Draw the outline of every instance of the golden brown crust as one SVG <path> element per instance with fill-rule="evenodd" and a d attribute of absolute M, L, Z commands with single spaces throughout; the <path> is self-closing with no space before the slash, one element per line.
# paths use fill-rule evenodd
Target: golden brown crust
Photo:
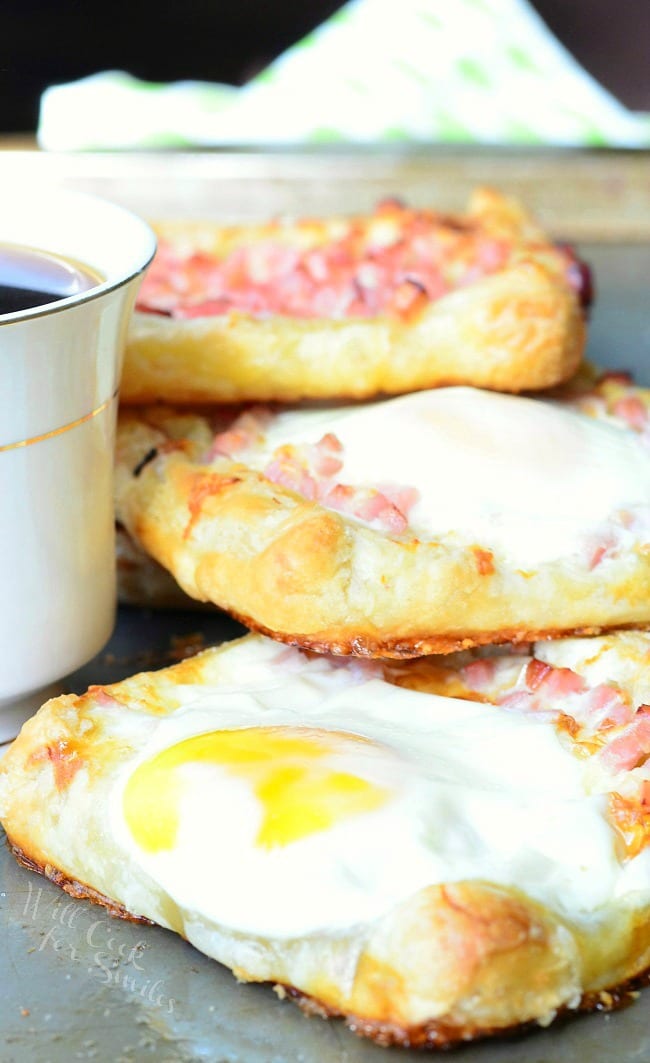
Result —
<path fill-rule="evenodd" d="M 491 642 L 530 641 L 566 634 L 594 634 L 608 629 L 650 624 L 650 557 L 641 551 L 625 553 L 608 561 L 607 575 L 569 558 L 541 565 L 535 572 L 522 572 L 502 565 L 488 569 L 477 560 L 476 547 L 466 548 L 449 541 L 427 542 L 389 536 L 303 498 L 247 467 L 224 458 L 206 466 L 199 458 L 211 439 L 210 425 L 201 417 L 155 409 L 122 412 L 118 428 L 117 507 L 119 518 L 147 552 L 172 573 L 184 591 L 196 600 L 213 602 L 254 629 L 296 646 L 340 654 L 404 657 L 455 650 Z M 143 468 L 142 458 L 154 454 Z"/>
<path fill-rule="evenodd" d="M 135 312 L 129 333 L 121 389 L 122 403 L 172 402 L 179 403 L 262 401 L 294 402 L 305 398 L 365 398 L 460 383 L 512 392 L 550 387 L 570 378 L 579 365 L 585 344 L 585 320 L 577 297 L 566 280 L 566 261 L 515 202 L 488 190 L 478 190 L 458 224 L 466 227 L 469 240 L 487 235 L 507 241 L 511 249 L 508 263 L 500 270 L 427 305 L 421 313 L 406 321 L 389 315 L 366 319 L 330 320 L 273 316 L 262 319 L 236 311 L 222 316 L 174 319 L 153 313 Z M 224 229 L 211 223 L 157 223 L 157 232 L 179 249 L 198 249 L 220 256 L 242 244 L 270 238 L 302 246 L 327 242 L 351 225 L 362 232 L 372 224 L 370 217 Z"/>

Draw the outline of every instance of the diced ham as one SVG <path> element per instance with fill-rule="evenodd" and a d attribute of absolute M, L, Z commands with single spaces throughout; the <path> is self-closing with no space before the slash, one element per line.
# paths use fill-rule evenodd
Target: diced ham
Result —
<path fill-rule="evenodd" d="M 352 486 L 336 481 L 335 477 L 343 468 L 342 445 L 334 433 L 328 433 L 316 444 L 299 446 L 287 445 L 277 448 L 263 472 L 266 478 L 299 494 L 312 501 L 318 500 L 324 506 L 354 517 L 380 530 L 393 534 L 401 534 L 408 528 L 408 511 L 418 498 L 418 492 L 414 488 L 392 485 L 383 490 L 373 486 Z"/>
<path fill-rule="evenodd" d="M 480 692 L 490 688 L 494 682 L 495 672 L 495 660 L 488 658 L 479 658 L 466 665 L 462 668 L 460 673 L 463 681 L 468 688 L 474 691 Z"/>
<path fill-rule="evenodd" d="M 626 694 L 612 684 L 600 684 L 592 688 L 588 687 L 583 677 L 569 668 L 558 668 L 533 657 L 523 668 L 517 688 L 496 699 L 497 703 L 503 707 L 529 713 L 550 714 L 558 721 L 561 716 L 575 723 L 575 727 L 563 728 L 573 734 L 580 732 L 585 736 L 628 724 L 635 712 Z M 480 678 L 482 662 L 475 662 L 461 671 L 469 685 L 473 685 L 473 671 Z"/>
<path fill-rule="evenodd" d="M 207 456 L 207 460 L 211 460 L 217 456 L 233 457 L 248 448 L 251 442 L 249 434 L 242 430 L 235 428 L 219 433 L 215 438 L 212 446 Z"/>
<path fill-rule="evenodd" d="M 612 405 L 612 412 L 615 416 L 620 418 L 633 429 L 639 431 L 643 430 L 648 424 L 649 417 L 647 408 L 640 398 L 634 395 L 629 395 L 619 399 Z"/>
<path fill-rule="evenodd" d="M 650 707 L 642 706 L 631 723 L 619 734 L 603 747 L 599 755 L 602 765 L 608 770 L 615 773 L 632 769 L 644 761 L 650 754 Z"/>
<path fill-rule="evenodd" d="M 352 511 L 353 515 L 371 524 L 376 524 L 379 528 L 399 535 L 406 530 L 408 522 L 404 514 L 380 492 L 371 490 L 367 497 L 358 499 Z"/>
<path fill-rule="evenodd" d="M 594 569 L 604 560 L 615 555 L 618 543 L 614 533 L 606 533 L 600 537 L 599 541 L 590 543 L 588 550 L 588 565 L 590 572 Z"/>
<path fill-rule="evenodd" d="M 505 241 L 485 237 L 478 243 L 477 252 L 477 260 L 485 272 L 491 272 L 503 267 L 507 260 L 509 251 Z"/>
<path fill-rule="evenodd" d="M 532 691 L 537 689 L 552 669 L 552 666 L 533 657 L 526 668 L 525 677 L 526 686 Z"/>
<path fill-rule="evenodd" d="M 321 454 L 318 458 L 316 466 L 316 470 L 320 476 L 330 477 L 341 470 L 343 464 L 341 460 L 331 455 L 325 454 Z"/>
<path fill-rule="evenodd" d="M 634 710 L 626 694 L 613 684 L 601 684 L 590 688 L 579 674 L 568 668 L 556 668 L 534 658 L 527 665 L 524 678 L 525 686 L 534 695 L 532 706 L 563 713 L 574 718 L 586 734 L 593 734 L 600 730 L 623 726 L 633 718 Z"/>
<path fill-rule="evenodd" d="M 538 685 L 539 689 L 543 689 L 544 696 L 550 700 L 564 698 L 571 694 L 580 693 L 584 690 L 586 685 L 584 679 L 575 672 L 568 668 L 558 668 L 552 667 Z"/>
<path fill-rule="evenodd" d="M 296 492 L 311 501 L 317 500 L 318 492 L 317 482 L 300 462 L 294 459 L 289 455 L 274 458 L 264 469 L 264 476 L 272 482 Z"/>
<path fill-rule="evenodd" d="M 331 477 L 342 469 L 343 462 L 340 456 L 343 449 L 342 445 L 334 433 L 327 433 L 312 449 L 312 461 L 315 472 L 322 477 Z"/>
<path fill-rule="evenodd" d="M 351 512 L 355 497 L 355 488 L 345 484 L 337 483 L 325 489 L 322 495 L 322 502 L 332 508 L 344 512 Z"/>
<path fill-rule="evenodd" d="M 469 285 L 505 267 L 513 253 L 509 241 L 482 233 L 471 220 L 449 219 L 435 213 L 394 206 L 381 205 L 367 227 L 350 222 L 338 234 L 313 245 L 299 246 L 282 240 L 282 236 L 237 246 L 221 258 L 201 251 L 190 254 L 178 253 L 163 239 L 140 288 L 137 307 L 142 311 L 187 318 L 221 315 L 237 311 L 255 316 L 284 315 L 295 317 L 365 318 L 385 314 L 407 319 L 453 289 Z M 585 297 L 585 274 L 573 251 L 557 249 L 550 253 L 565 275 L 568 284 Z"/>
<path fill-rule="evenodd" d="M 204 459 L 208 463 L 216 457 L 221 456 L 233 458 L 262 443 L 273 415 L 269 410 L 261 406 L 256 406 L 244 411 L 240 416 L 236 418 L 228 428 L 216 434 L 212 444 Z"/>
<path fill-rule="evenodd" d="M 415 487 L 390 484 L 380 484 L 376 487 L 404 516 L 408 517 L 410 511 L 420 498 L 420 493 Z"/>
<path fill-rule="evenodd" d="M 626 695 L 617 688 L 607 684 L 600 684 L 587 692 L 584 697 L 584 707 L 591 726 L 594 730 L 622 726 L 628 723 L 633 717 L 635 711 Z"/>
<path fill-rule="evenodd" d="M 533 716 L 537 722 L 557 724 L 564 715 L 559 711 L 542 707 L 534 695 L 524 689 L 517 689 L 506 695 L 502 696 L 498 699 L 498 704 L 501 708 Z"/>
<path fill-rule="evenodd" d="M 346 485 L 335 478 L 344 469 L 343 445 L 334 433 L 328 432 L 315 444 L 294 445 L 286 444 L 275 449 L 262 474 L 272 482 L 296 492 L 311 501 L 318 501 L 323 505 L 354 517 L 379 530 L 399 535 L 407 531 L 409 510 L 417 503 L 420 494 L 414 487 L 399 484 L 356 486 Z M 225 429 L 217 433 L 202 461 L 207 465 L 221 456 L 236 460 L 264 443 L 267 430 L 273 415 L 266 407 L 253 407 L 240 415 Z"/>
<path fill-rule="evenodd" d="M 114 708 L 116 707 L 123 708 L 122 704 L 103 687 L 96 685 L 91 685 L 88 689 L 88 693 L 92 694 L 94 703 L 100 707 L 109 708 Z"/>
<path fill-rule="evenodd" d="M 174 317 L 180 319 L 189 319 L 210 316 L 216 316 L 226 314 L 232 309 L 232 305 L 229 299 L 225 297 L 206 299 L 199 302 L 184 306 L 175 307 L 173 313 Z"/>
<path fill-rule="evenodd" d="M 336 484 L 321 495 L 321 501 L 328 507 L 355 517 L 385 531 L 396 534 L 402 534 L 409 524 L 406 516 L 379 491 L 372 488 L 356 488 L 341 484 Z"/>
<path fill-rule="evenodd" d="M 334 474 L 340 470 L 342 464 L 339 460 L 318 458 L 315 466 L 308 463 L 309 453 L 315 448 L 301 448 L 300 453 L 289 447 L 279 449 L 272 460 L 264 469 L 264 476 L 273 482 L 288 488 L 310 500 L 317 500 L 326 507 L 357 518 L 380 530 L 395 534 L 402 534 L 408 527 L 408 517 L 380 491 L 372 487 L 357 487 L 334 482 L 330 476 L 319 474 L 322 467 L 331 468 Z"/>

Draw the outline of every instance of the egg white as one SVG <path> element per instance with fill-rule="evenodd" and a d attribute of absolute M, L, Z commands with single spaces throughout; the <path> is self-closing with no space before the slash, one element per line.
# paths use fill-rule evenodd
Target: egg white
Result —
<path fill-rule="evenodd" d="M 384 682 L 373 666 L 347 666 L 327 658 L 313 658 L 254 635 L 221 652 L 219 681 L 210 686 L 178 688 L 179 709 L 152 722 L 147 741 L 113 786 L 109 823 L 123 852 L 170 897 L 186 919 L 264 937 L 291 938 L 371 922 L 424 886 L 462 880 L 482 880 L 518 888 L 578 924 L 592 921 L 604 904 L 632 889 L 650 891 L 650 861 L 643 855 L 623 865 L 618 859 L 614 833 L 606 818 L 606 796 L 589 793 L 584 763 L 565 747 L 552 726 L 493 706 L 410 691 Z M 377 806 L 342 818 L 285 844 L 260 845 L 260 827 L 266 812 L 250 778 L 224 763 L 186 763 L 176 769 L 178 827 L 170 847 L 152 852 L 138 842 L 125 817 L 125 793 L 135 772 L 160 753 L 193 736 L 249 728 L 323 731 L 334 749 L 316 762 L 317 768 L 346 773 L 385 794 Z"/>
<path fill-rule="evenodd" d="M 343 467 L 337 478 L 351 486 L 391 484 L 416 487 L 421 497 L 408 514 L 413 534 L 424 541 L 456 533 L 460 543 L 479 544 L 521 568 L 573 555 L 586 555 L 589 540 L 604 533 L 609 521 L 622 511 L 633 513 L 650 525 L 650 451 L 634 432 L 575 411 L 558 402 L 499 394 L 466 387 L 450 387 L 411 394 L 386 401 L 356 406 L 283 412 L 270 424 L 263 447 L 247 455 L 247 462 L 262 471 L 279 445 L 316 444 L 325 433 L 334 433 L 342 444 Z M 635 535 L 620 531 L 630 549 Z"/>

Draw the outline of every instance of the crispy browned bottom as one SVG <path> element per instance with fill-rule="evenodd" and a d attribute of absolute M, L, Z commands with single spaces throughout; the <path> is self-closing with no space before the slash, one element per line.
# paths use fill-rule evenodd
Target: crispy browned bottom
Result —
<path fill-rule="evenodd" d="M 87 885 L 70 878 L 51 865 L 41 865 L 28 856 L 21 847 L 16 844 L 7 836 L 8 846 L 19 864 L 29 870 L 39 873 L 54 883 L 75 899 L 83 899 L 88 900 L 105 908 L 111 916 L 139 924 L 154 925 L 153 921 L 146 917 L 132 914 L 122 905 L 114 901 Z"/>
<path fill-rule="evenodd" d="M 309 1018 L 315 1016 L 325 1019 L 342 1019 L 349 1030 L 361 1037 L 367 1038 L 384 1047 L 396 1046 L 429 1050 L 446 1048 L 490 1036 L 507 1037 L 538 1028 L 538 1024 L 533 1021 L 506 1027 L 476 1026 L 452 1026 L 435 1020 L 417 1026 L 407 1027 L 364 1018 L 332 1008 L 297 988 L 286 984 L 275 984 L 274 988 L 280 997 L 292 999 Z M 152 920 L 129 912 L 125 907 L 86 885 L 70 878 L 51 865 L 39 865 L 7 836 L 8 845 L 19 864 L 46 877 L 74 898 L 87 900 L 104 907 L 111 916 L 139 924 L 155 925 Z M 631 979 L 609 988 L 583 994 L 577 1006 L 558 1008 L 555 1020 L 593 1011 L 608 1012 L 624 1008 L 633 1003 L 639 989 L 650 984 L 650 967 Z"/>
<path fill-rule="evenodd" d="M 281 997 L 287 996 L 295 1002 L 308 1017 L 317 1016 L 326 1019 L 341 1018 L 349 1030 L 361 1037 L 365 1037 L 384 1047 L 416 1048 L 425 1050 L 448 1049 L 471 1041 L 493 1036 L 508 1038 L 541 1028 L 534 1020 L 506 1028 L 481 1026 L 460 1029 L 440 1022 L 434 1021 L 406 1029 L 396 1024 L 363 1019 L 329 1008 L 291 986 L 275 987 Z M 605 1013 L 625 1008 L 634 1003 L 641 988 L 650 984 L 650 969 L 619 986 L 596 992 L 585 993 L 575 1008 L 559 1008 L 553 1023 L 568 1019 L 576 1015 L 597 1011 Z"/>
<path fill-rule="evenodd" d="M 279 642 L 316 653 L 373 658 L 408 659 L 439 654 L 447 654 L 485 645 L 520 644 L 574 637 L 589 637 L 625 630 L 649 630 L 650 626 L 636 623 L 594 626 L 585 627 L 523 630 L 518 628 L 505 628 L 494 631 L 466 632 L 462 635 L 414 636 L 410 638 L 378 639 L 365 635 L 343 638 L 338 633 L 320 632 L 313 634 L 291 634 L 266 627 L 244 614 L 228 609 L 228 614 L 250 630 L 270 637 Z"/>

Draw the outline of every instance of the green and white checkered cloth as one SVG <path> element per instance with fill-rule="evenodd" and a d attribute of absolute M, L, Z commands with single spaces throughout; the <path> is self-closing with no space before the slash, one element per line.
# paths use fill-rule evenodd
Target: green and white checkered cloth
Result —
<path fill-rule="evenodd" d="M 70 84 L 50 88 L 43 94 L 37 137 L 42 148 L 56 150 L 189 146 L 302 145 L 321 142 L 346 143 L 416 142 L 639 147 L 650 146 L 650 115 L 630 112 L 596 82 L 559 43 L 526 0 L 351 0 L 314 32 L 294 46 L 242 88 L 202 82 L 146 83 L 119 71 L 107 71 Z"/>

